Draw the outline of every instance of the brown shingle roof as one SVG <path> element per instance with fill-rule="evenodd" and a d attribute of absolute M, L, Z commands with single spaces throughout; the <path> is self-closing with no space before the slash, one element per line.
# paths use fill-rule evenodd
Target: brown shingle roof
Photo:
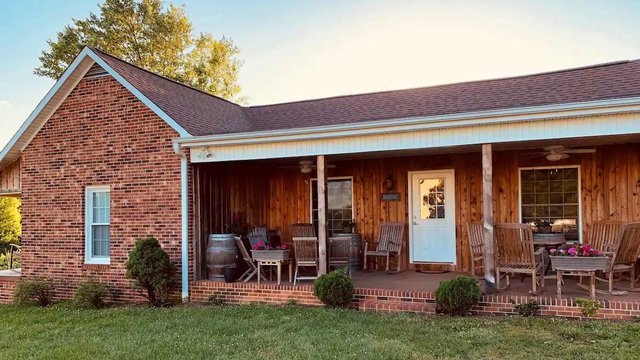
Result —
<path fill-rule="evenodd" d="M 201 135 L 335 125 L 398 118 L 441 115 L 490 110 L 640 96 L 640 60 L 617 62 L 552 72 L 515 77 L 365 94 L 353 95 L 262 106 L 242 107 L 222 99 L 183 85 L 141 69 L 107 54 L 95 51 L 102 59 L 192 135 Z"/>

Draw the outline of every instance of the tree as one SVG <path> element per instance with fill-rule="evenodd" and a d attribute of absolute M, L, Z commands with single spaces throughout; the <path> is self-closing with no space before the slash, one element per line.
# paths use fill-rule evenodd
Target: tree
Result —
<path fill-rule="evenodd" d="M 193 87 L 230 100 L 243 101 L 239 96 L 238 71 L 242 63 L 237 57 L 239 50 L 229 38 L 215 39 L 211 34 L 205 33 L 194 36 L 192 32 L 192 25 L 185 12 L 184 6 L 178 7 L 170 4 L 166 8 L 162 0 L 106 0 L 99 8 L 99 14 L 90 13 L 89 17 L 83 20 L 72 19 L 72 24 L 67 26 L 57 34 L 57 39 L 48 41 L 49 49 L 42 52 L 40 57 L 41 65 L 34 70 L 35 75 L 51 77 L 57 80 L 85 45 L 99 49 L 148 70 Z"/>
<path fill-rule="evenodd" d="M 21 234 L 21 224 L 20 203 L 19 199 L 11 197 L 0 197 L 0 254 L 5 247 L 6 247 L 8 243 L 18 243 L 18 238 Z"/>

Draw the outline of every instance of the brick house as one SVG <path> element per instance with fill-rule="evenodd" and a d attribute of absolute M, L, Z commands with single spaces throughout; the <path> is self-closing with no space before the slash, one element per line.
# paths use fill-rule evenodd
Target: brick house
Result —
<path fill-rule="evenodd" d="M 221 232 L 234 213 L 242 212 L 250 224 L 264 224 L 285 240 L 290 238 L 289 224 L 315 223 L 321 254 L 326 250 L 327 237 L 342 230 L 344 222 L 353 219 L 363 242 L 373 243 L 381 223 L 391 221 L 406 223 L 402 254 L 397 263 L 405 272 L 379 282 L 376 274 L 355 276 L 358 292 L 357 303 L 363 308 L 433 311 L 433 288 L 424 288 L 423 270 L 466 272 L 472 268 L 467 225 L 471 220 L 492 223 L 527 223 L 540 218 L 565 224 L 561 231 L 568 240 L 581 241 L 596 220 L 640 222 L 640 61 L 624 61 L 519 77 L 312 100 L 264 106 L 243 107 L 153 74 L 95 49 L 84 48 L 0 154 L 0 195 L 22 198 L 23 230 L 21 277 L 48 276 L 62 280 L 59 296 L 68 299 L 81 279 L 89 274 L 108 284 L 122 300 L 141 300 L 125 278 L 124 264 L 136 238 L 155 235 L 181 271 L 181 296 L 201 301 L 213 291 L 225 295 L 229 301 L 265 301 L 278 303 L 294 297 L 305 303 L 316 304 L 308 285 L 297 286 L 220 283 L 206 280 L 205 252 L 208 234 Z M 611 316 L 630 316 L 640 311 L 640 304 L 632 296 L 621 301 L 606 299 Z M 549 301 L 547 312 L 575 311 L 571 298 Z M 0 302 L 9 300 L 15 278 L 0 277 Z M 490 298 L 485 307 L 487 312 L 508 312 L 505 299 Z M 424 190 L 420 184 L 438 179 L 442 186 Z M 446 199 L 432 205 L 427 199 L 432 195 Z"/>

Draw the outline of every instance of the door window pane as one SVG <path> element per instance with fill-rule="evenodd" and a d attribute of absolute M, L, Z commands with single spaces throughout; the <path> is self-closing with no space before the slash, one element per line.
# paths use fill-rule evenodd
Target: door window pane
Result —
<path fill-rule="evenodd" d="M 421 203 L 420 208 L 420 219 L 441 219 L 445 218 L 445 204 L 446 200 L 445 195 L 445 178 L 431 178 L 427 179 L 419 179 L 419 187 Z"/>

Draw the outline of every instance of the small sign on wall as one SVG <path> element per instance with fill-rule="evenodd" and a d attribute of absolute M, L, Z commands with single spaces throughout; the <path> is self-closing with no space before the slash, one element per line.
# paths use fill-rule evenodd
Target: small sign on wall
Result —
<path fill-rule="evenodd" d="M 394 192 L 387 192 L 381 194 L 381 200 L 384 201 L 400 201 L 400 193 Z"/>

